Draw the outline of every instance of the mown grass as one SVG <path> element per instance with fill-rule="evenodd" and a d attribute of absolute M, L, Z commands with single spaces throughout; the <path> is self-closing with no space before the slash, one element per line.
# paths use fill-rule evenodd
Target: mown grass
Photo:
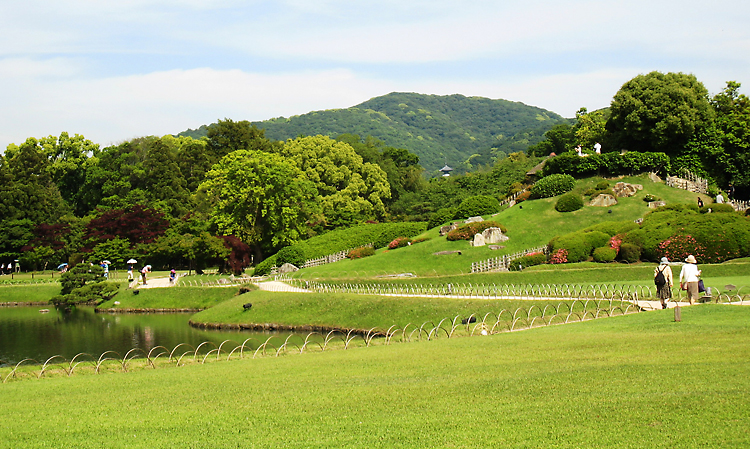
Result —
<path fill-rule="evenodd" d="M 46 303 L 54 296 L 60 293 L 61 288 L 59 284 L 54 283 L 36 284 L 26 283 L 18 285 L 0 285 L 0 303 L 12 303 L 16 302 L 39 303 Z"/>
<path fill-rule="evenodd" d="M 3 444 L 9 447 L 315 447 L 429 448 L 455 447 L 745 447 L 750 440 L 750 308 L 730 306 L 684 307 L 680 324 L 673 322 L 672 311 L 660 311 L 485 337 L 447 339 L 308 354 L 220 362 L 174 368 L 147 369 L 125 374 L 89 375 L 9 382 L 1 386 L 3 399 L 0 428 Z"/>
<path fill-rule="evenodd" d="M 556 307 L 565 301 L 522 301 L 411 297 L 399 298 L 385 296 L 338 293 L 281 293 L 254 291 L 231 299 L 194 315 L 190 321 L 197 323 L 227 323 L 234 324 L 257 323 L 271 323 L 289 326 L 319 326 L 333 328 L 368 330 L 374 328 L 386 330 L 392 326 L 403 328 L 410 324 L 418 327 L 425 323 L 432 323 L 430 329 L 444 319 L 452 320 L 456 317 L 465 318 L 473 315 L 481 321 L 487 313 L 497 317 L 504 310 L 511 313 L 504 315 L 506 319 L 511 319 L 514 312 L 520 308 L 527 310 L 535 306 L 534 316 L 541 315 L 543 308 L 549 304 Z M 248 302 L 252 303 L 252 309 L 245 311 L 241 305 Z M 582 310 L 583 304 L 578 302 L 575 310 Z"/>
<path fill-rule="evenodd" d="M 139 293 L 134 295 L 134 290 L 121 290 L 116 296 L 100 305 L 99 308 L 128 309 L 144 309 L 153 308 L 176 309 L 205 309 L 221 303 L 231 298 L 238 293 L 238 287 L 187 287 L 175 286 L 177 287 L 143 289 L 135 290 Z"/>

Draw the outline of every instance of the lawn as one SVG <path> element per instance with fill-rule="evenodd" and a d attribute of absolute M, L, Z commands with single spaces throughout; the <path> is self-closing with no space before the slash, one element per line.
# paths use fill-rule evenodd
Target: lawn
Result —
<path fill-rule="evenodd" d="M 682 309 L 682 322 L 674 323 L 672 311 L 659 311 L 483 337 L 444 339 L 283 356 L 215 362 L 99 375 L 88 374 L 16 381 L 0 385 L 4 404 L 0 412 L 0 440 L 5 447 L 331 447 L 406 448 L 466 447 L 747 447 L 750 439 L 750 308 L 733 306 L 706 305 Z"/>

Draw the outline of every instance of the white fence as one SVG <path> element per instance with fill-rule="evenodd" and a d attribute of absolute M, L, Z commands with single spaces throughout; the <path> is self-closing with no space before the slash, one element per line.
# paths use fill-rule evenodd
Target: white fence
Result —
<path fill-rule="evenodd" d="M 513 254 L 501 256 L 482 261 L 472 263 L 471 272 L 474 273 L 492 271 L 498 270 L 505 271 L 509 270 L 511 262 L 516 259 L 527 255 L 531 253 L 540 252 L 546 255 L 548 252 L 548 246 L 542 246 L 540 247 L 524 250 Z"/>
<path fill-rule="evenodd" d="M 303 268 L 313 267 L 317 266 L 337 262 L 346 259 L 349 252 L 354 249 L 368 247 L 373 247 L 373 243 L 369 243 L 358 248 L 352 248 L 345 250 L 329 255 L 314 259 L 306 260 L 302 267 Z"/>

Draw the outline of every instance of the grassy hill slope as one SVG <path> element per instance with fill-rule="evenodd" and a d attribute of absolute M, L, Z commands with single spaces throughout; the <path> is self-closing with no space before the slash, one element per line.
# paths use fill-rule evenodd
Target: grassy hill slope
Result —
<path fill-rule="evenodd" d="M 559 213 L 553 208 L 558 197 L 526 201 L 514 207 L 506 209 L 494 216 L 484 218 L 497 221 L 507 227 L 510 240 L 504 243 L 505 249 L 494 251 L 486 247 L 471 247 L 468 241 L 451 242 L 439 236 L 439 228 L 430 229 L 422 235 L 430 240 L 395 250 L 381 249 L 373 256 L 356 260 L 349 260 L 302 270 L 296 276 L 307 278 L 333 279 L 338 278 L 367 278 L 402 273 L 411 273 L 421 277 L 443 276 L 470 273 L 471 263 L 547 244 L 551 238 L 606 221 L 632 221 L 642 217 L 650 210 L 643 198 L 649 193 L 665 200 L 668 204 L 679 203 L 693 203 L 698 195 L 686 191 L 668 187 L 663 183 L 654 183 L 645 176 L 623 177 L 622 181 L 640 184 L 645 188 L 632 198 L 621 198 L 617 205 L 607 208 L 586 206 L 578 211 L 567 213 Z M 600 178 L 588 178 L 578 181 L 574 191 L 581 192 L 596 185 Z M 462 254 L 434 255 L 438 251 L 460 251 Z M 704 196 L 704 201 L 710 201 Z"/>

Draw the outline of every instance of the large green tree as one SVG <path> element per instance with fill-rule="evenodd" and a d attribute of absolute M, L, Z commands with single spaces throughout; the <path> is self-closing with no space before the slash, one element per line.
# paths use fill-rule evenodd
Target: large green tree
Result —
<path fill-rule="evenodd" d="M 703 127 L 711 122 L 714 114 L 710 104 L 707 89 L 694 75 L 679 73 L 661 73 L 656 71 L 645 75 L 639 75 L 624 84 L 613 98 L 610 109 L 611 115 L 606 124 L 606 128 L 616 148 L 634 151 L 653 152 L 663 152 L 670 156 L 677 156 L 683 151 L 685 146 Z"/>
<path fill-rule="evenodd" d="M 345 226 L 372 219 L 381 219 L 385 217 L 385 200 L 389 199 L 391 195 L 386 173 L 376 164 L 363 162 L 362 158 L 349 144 L 319 135 L 312 137 L 302 137 L 287 141 L 279 151 L 284 156 L 295 162 L 309 180 L 314 183 L 322 200 L 324 220 L 329 227 Z"/>
<path fill-rule="evenodd" d="M 294 162 L 280 155 L 248 150 L 239 150 L 228 154 L 208 173 L 206 181 L 201 185 L 200 190 L 212 207 L 211 221 L 221 235 L 236 235 L 252 248 L 257 262 L 261 261 L 265 254 L 296 242 L 305 232 L 306 222 L 316 211 L 318 204 L 316 187 Z"/>

